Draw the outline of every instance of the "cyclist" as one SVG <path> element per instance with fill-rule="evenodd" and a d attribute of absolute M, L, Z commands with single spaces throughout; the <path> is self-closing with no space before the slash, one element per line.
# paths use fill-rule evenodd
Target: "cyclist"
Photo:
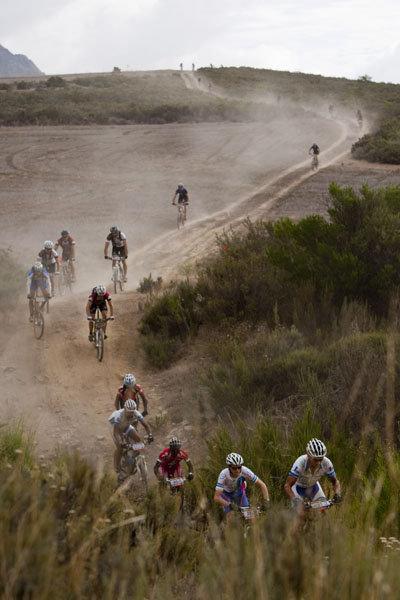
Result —
<path fill-rule="evenodd" d="M 149 427 L 140 413 L 137 409 L 136 403 L 132 399 L 128 399 L 125 404 L 124 408 L 113 412 L 109 418 L 109 422 L 111 426 L 113 440 L 116 447 L 114 454 L 114 465 L 115 471 L 119 474 L 123 447 L 129 443 L 136 444 L 135 449 L 139 451 L 145 447 L 134 425 L 135 422 L 139 421 L 147 431 L 149 443 L 154 440 Z"/>
<path fill-rule="evenodd" d="M 68 262 L 71 273 L 71 278 L 74 283 L 75 279 L 75 271 L 73 262 L 75 261 L 75 241 L 71 236 L 68 230 L 63 230 L 61 233 L 61 236 L 57 241 L 53 249 L 57 250 L 60 246 L 62 250 L 62 262 Z"/>
<path fill-rule="evenodd" d="M 284 488 L 285 492 L 291 501 L 293 508 L 297 508 L 300 514 L 304 514 L 304 501 L 324 500 L 326 498 L 319 481 L 323 476 L 327 476 L 330 480 L 333 486 L 334 493 L 333 502 L 341 502 L 341 487 L 336 475 L 332 462 L 326 457 L 327 451 L 323 442 L 313 437 L 308 443 L 306 447 L 306 453 L 297 459 L 290 470 Z"/>
<path fill-rule="evenodd" d="M 187 480 L 193 480 L 193 467 L 188 455 L 188 453 L 181 448 L 182 445 L 180 440 L 176 437 L 172 437 L 169 443 L 169 447 L 165 448 L 160 454 L 154 466 L 154 472 L 157 478 L 161 481 L 164 481 L 167 477 L 169 479 L 183 476 L 182 468 L 180 463 L 185 460 L 188 470 Z"/>
<path fill-rule="evenodd" d="M 227 467 L 222 470 L 219 475 L 215 490 L 214 501 L 222 506 L 225 514 L 229 515 L 231 511 L 240 507 L 249 507 L 250 505 L 246 492 L 247 482 L 249 481 L 255 484 L 260 488 L 264 502 L 263 508 L 266 509 L 269 504 L 269 493 L 266 484 L 248 468 L 244 466 L 244 461 L 241 455 L 236 453 L 230 453 L 226 458 L 226 463 Z"/>
<path fill-rule="evenodd" d="M 309 155 L 317 155 L 317 157 L 320 153 L 320 149 L 319 146 L 315 143 L 313 143 L 309 150 Z"/>
<path fill-rule="evenodd" d="M 363 117 L 362 113 L 360 109 L 358 109 L 356 113 L 356 116 L 359 128 L 361 129 L 363 124 Z"/>
<path fill-rule="evenodd" d="M 48 273 L 49 273 L 51 285 L 51 295 L 54 296 L 55 290 L 54 279 L 54 275 L 59 273 L 59 259 L 58 254 L 55 250 L 53 241 L 48 240 L 44 242 L 43 248 L 38 255 L 43 265 Z"/>
<path fill-rule="evenodd" d="M 120 231 L 118 227 L 114 225 L 110 229 L 110 231 L 106 238 L 104 249 L 104 258 L 108 260 L 108 249 L 111 241 L 112 247 L 112 257 L 117 256 L 122 259 L 122 263 L 124 276 L 124 282 L 127 282 L 127 265 L 126 260 L 128 257 L 128 249 L 126 237 L 124 233 Z M 112 265 L 115 266 L 115 262 L 114 259 Z"/>
<path fill-rule="evenodd" d="M 189 197 L 187 189 L 186 189 L 182 183 L 179 183 L 172 200 L 172 205 L 176 205 L 176 197 L 178 200 L 178 205 L 183 205 L 184 209 L 184 218 L 186 221 L 187 204 L 188 206 L 189 201 Z"/>
<path fill-rule="evenodd" d="M 45 299 L 42 303 L 40 309 L 42 309 L 46 300 L 49 300 L 51 296 L 50 291 L 50 278 L 47 271 L 40 262 L 35 262 L 28 273 L 27 280 L 27 297 L 29 301 L 29 310 L 30 316 L 28 321 L 33 322 L 33 300 L 37 292 L 40 290 Z"/>
<path fill-rule="evenodd" d="M 125 403 L 128 399 L 133 399 L 136 403 L 138 407 L 141 400 L 143 404 L 143 409 L 142 416 L 144 417 L 148 415 L 148 401 L 143 389 L 137 382 L 136 384 L 136 379 L 134 375 L 129 373 L 124 376 L 123 385 L 118 389 L 117 394 L 115 400 L 115 406 L 116 410 L 123 408 Z"/>
<path fill-rule="evenodd" d="M 110 309 L 110 319 L 114 321 L 114 314 L 113 306 L 110 294 L 107 291 L 104 285 L 100 284 L 93 288 L 89 296 L 86 306 L 86 314 L 89 321 L 89 341 L 93 342 L 93 330 L 94 324 L 93 320 L 95 317 L 96 310 L 99 309 L 104 320 L 104 339 L 107 339 L 106 331 L 107 321 L 106 322 L 108 305 Z"/>

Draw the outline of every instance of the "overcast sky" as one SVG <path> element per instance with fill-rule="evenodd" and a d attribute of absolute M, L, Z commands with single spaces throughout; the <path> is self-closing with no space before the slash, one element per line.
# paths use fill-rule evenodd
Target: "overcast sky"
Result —
<path fill-rule="evenodd" d="M 11 3 L 1 0 L 0 43 L 13 52 L 27 54 L 45 73 L 63 73 L 108 71 L 114 66 L 133 69 L 176 68 L 181 61 L 189 68 L 193 60 L 198 66 L 210 64 L 241 65 L 351 77 L 367 73 L 376 81 L 400 82 L 400 0 L 15 0 Z"/>

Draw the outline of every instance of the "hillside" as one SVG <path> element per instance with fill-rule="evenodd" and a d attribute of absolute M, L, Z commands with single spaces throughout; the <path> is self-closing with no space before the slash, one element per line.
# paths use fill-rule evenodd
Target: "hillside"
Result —
<path fill-rule="evenodd" d="M 0 77 L 14 77 L 36 75 L 43 74 L 38 68 L 29 58 L 22 54 L 13 54 L 0 44 Z"/>

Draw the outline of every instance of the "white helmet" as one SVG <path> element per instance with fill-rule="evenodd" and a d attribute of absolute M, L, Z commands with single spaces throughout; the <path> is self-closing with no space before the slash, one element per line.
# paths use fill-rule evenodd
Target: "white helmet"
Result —
<path fill-rule="evenodd" d="M 135 401 L 131 399 L 128 399 L 125 403 L 124 408 L 126 412 L 132 412 L 136 410 L 137 410 L 137 405 Z"/>
<path fill-rule="evenodd" d="M 244 463 L 243 457 L 239 454 L 235 453 L 230 453 L 226 458 L 226 464 L 229 466 L 242 466 Z"/>
<path fill-rule="evenodd" d="M 325 457 L 327 453 L 327 451 L 326 447 L 323 442 L 315 438 L 312 438 L 308 443 L 306 447 L 306 453 L 312 458 L 318 458 L 320 459 Z"/>
<path fill-rule="evenodd" d="M 96 294 L 100 295 L 104 295 L 106 291 L 106 289 L 104 285 L 100 284 L 96 286 L 95 289 Z"/>
<path fill-rule="evenodd" d="M 44 249 L 53 249 L 54 245 L 54 243 L 50 240 L 48 240 L 44 242 Z"/>
<path fill-rule="evenodd" d="M 125 375 L 123 381 L 123 385 L 126 387 L 132 388 L 134 387 L 136 383 L 136 379 L 134 375 L 130 373 L 129 373 Z"/>
<path fill-rule="evenodd" d="M 35 262 L 32 267 L 32 271 L 38 273 L 43 272 L 44 268 L 41 262 Z"/>

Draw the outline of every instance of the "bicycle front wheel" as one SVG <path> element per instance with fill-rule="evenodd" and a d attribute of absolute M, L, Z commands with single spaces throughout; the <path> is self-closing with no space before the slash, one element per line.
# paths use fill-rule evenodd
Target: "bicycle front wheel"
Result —
<path fill-rule="evenodd" d="M 104 350 L 104 334 L 102 330 L 98 330 L 96 333 L 96 346 L 97 358 L 99 362 L 101 362 L 103 358 Z"/>
<path fill-rule="evenodd" d="M 34 327 L 34 334 L 36 339 L 40 339 L 42 337 L 44 330 L 44 318 L 41 312 L 36 312 L 34 315 L 33 325 Z"/>

